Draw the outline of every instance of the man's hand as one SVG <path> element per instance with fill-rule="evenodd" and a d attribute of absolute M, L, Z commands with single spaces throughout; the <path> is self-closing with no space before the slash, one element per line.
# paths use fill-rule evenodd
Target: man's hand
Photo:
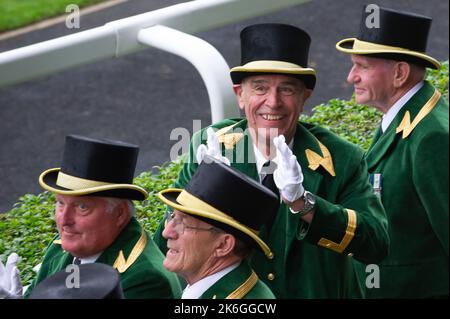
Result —
<path fill-rule="evenodd" d="M 230 162 L 227 157 L 222 156 L 220 145 L 219 141 L 212 127 L 207 128 L 207 144 L 201 144 L 197 149 L 196 157 L 198 165 L 202 162 L 205 156 L 208 155 L 224 163 L 230 167 Z"/>
<path fill-rule="evenodd" d="M 281 195 L 285 202 L 290 203 L 294 202 L 302 196 L 304 192 L 304 188 L 302 184 L 303 180 L 303 176 L 301 168 L 295 156 L 289 148 L 285 141 L 285 137 L 282 134 L 273 140 L 277 153 L 276 157 L 277 167 L 273 175 L 276 186 L 279 188 Z"/>
<path fill-rule="evenodd" d="M 13 299 L 22 298 L 22 292 L 23 288 L 20 279 L 20 274 L 18 269 L 16 265 L 19 260 L 19 256 L 15 253 L 12 253 L 7 260 L 5 267 L 0 260 L 0 299 Z"/>

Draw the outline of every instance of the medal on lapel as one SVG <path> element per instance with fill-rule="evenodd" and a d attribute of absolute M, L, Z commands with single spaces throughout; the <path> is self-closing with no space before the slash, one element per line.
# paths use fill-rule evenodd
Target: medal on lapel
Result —
<path fill-rule="evenodd" d="M 377 173 L 373 174 L 369 174 L 369 181 L 372 186 L 373 193 L 378 196 L 381 197 L 382 189 L 382 176 L 380 173 Z"/>

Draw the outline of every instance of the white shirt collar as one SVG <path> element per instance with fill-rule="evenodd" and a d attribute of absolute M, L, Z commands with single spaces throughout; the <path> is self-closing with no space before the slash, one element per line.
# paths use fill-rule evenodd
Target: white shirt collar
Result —
<path fill-rule="evenodd" d="M 181 299 L 199 299 L 203 293 L 207 290 L 219 280 L 224 276 L 239 266 L 241 262 L 238 262 L 225 268 L 196 282 L 192 285 L 187 285 L 182 294 Z"/>
<path fill-rule="evenodd" d="M 259 174 L 260 180 L 261 181 L 265 174 L 261 174 L 261 171 L 263 166 L 268 160 L 260 151 L 257 147 L 256 144 L 252 143 L 255 156 L 256 166 L 258 174 Z M 294 143 L 294 139 L 292 139 L 290 143 L 289 142 L 288 146 L 292 151 L 292 149 Z M 277 161 L 277 157 L 275 157 L 272 161 L 278 164 Z"/>
<path fill-rule="evenodd" d="M 390 124 L 394 119 L 403 106 L 409 101 L 412 96 L 420 90 L 424 84 L 424 81 L 422 81 L 418 83 L 405 94 L 389 109 L 387 113 L 383 115 L 381 126 L 383 134 L 386 131 Z"/>
<path fill-rule="evenodd" d="M 81 264 L 84 264 L 95 263 L 95 262 L 102 253 L 103 251 L 100 252 L 94 255 L 88 257 L 80 258 L 81 262 Z"/>

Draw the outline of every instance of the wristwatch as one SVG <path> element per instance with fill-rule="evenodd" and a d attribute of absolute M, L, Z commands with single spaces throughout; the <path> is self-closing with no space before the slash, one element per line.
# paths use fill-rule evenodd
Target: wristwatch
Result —
<path fill-rule="evenodd" d="M 299 214 L 299 216 L 303 216 L 310 212 L 315 206 L 316 202 L 316 199 L 314 195 L 310 192 L 305 190 L 304 194 L 300 197 L 302 198 L 304 202 L 304 206 L 300 210 L 296 211 L 289 207 L 291 213 L 295 214 Z"/>

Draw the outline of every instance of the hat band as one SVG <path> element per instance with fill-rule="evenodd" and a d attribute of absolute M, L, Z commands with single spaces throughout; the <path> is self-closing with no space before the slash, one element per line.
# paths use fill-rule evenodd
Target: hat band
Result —
<path fill-rule="evenodd" d="M 114 185 L 114 183 L 112 183 L 90 180 L 81 178 L 69 175 L 59 171 L 56 183 L 56 185 L 69 189 L 75 190 L 79 190 L 91 188 L 100 186 L 109 185 Z"/>
<path fill-rule="evenodd" d="M 176 200 L 184 206 L 212 213 L 224 219 L 232 222 L 232 224 L 238 224 L 250 230 L 255 234 L 259 234 L 259 232 L 245 225 L 244 225 L 227 214 L 224 213 L 205 202 L 186 191 L 182 190 L 178 196 Z"/>
<path fill-rule="evenodd" d="M 394 51 L 409 52 L 417 52 L 411 50 L 399 47 L 385 45 L 368 42 L 360 40 L 359 40 L 355 38 L 354 41 L 353 48 L 354 50 L 358 50 L 383 51 L 383 52 L 387 50 L 389 51 L 396 50 Z M 423 52 L 418 52 L 421 53 L 425 53 Z"/>
<path fill-rule="evenodd" d="M 293 63 L 281 61 L 273 60 L 260 60 L 258 61 L 253 61 L 245 64 L 243 67 L 250 68 L 265 68 L 269 67 L 274 68 L 304 68 L 301 66 Z"/>

